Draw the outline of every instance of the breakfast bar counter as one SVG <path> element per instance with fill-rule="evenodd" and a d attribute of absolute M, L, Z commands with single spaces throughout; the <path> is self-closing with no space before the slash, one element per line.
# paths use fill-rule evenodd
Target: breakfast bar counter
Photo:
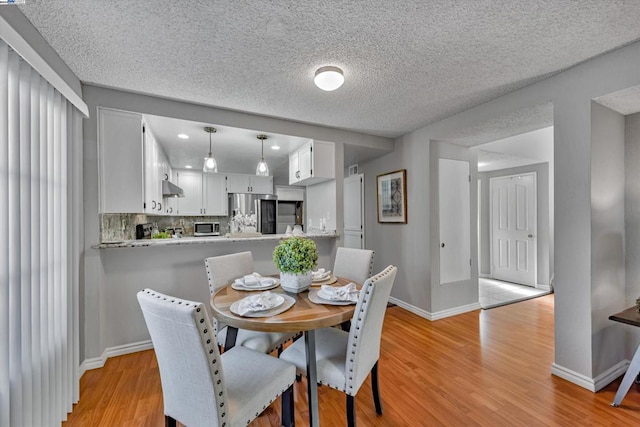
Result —
<path fill-rule="evenodd" d="M 118 248 L 132 248 L 173 245 L 191 245 L 216 244 L 273 241 L 279 241 L 292 236 L 281 234 L 265 234 L 267 235 L 245 237 L 233 236 L 185 237 L 179 238 L 130 240 L 98 243 L 91 247 L 95 249 Z M 313 233 L 305 234 L 301 236 L 313 239 L 320 239 L 335 238 L 339 236 L 333 231 L 332 233 Z"/>

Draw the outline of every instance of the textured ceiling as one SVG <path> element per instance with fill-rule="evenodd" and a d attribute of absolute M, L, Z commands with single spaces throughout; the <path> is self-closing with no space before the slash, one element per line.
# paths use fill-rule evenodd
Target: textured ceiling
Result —
<path fill-rule="evenodd" d="M 125 0 L 30 0 L 19 7 L 73 71 L 84 82 L 226 108 L 391 137 L 395 137 L 544 78 L 593 57 L 640 38 L 640 1 L 588 0 L 542 0 L 520 1 L 507 0 L 355 1 L 308 0 L 304 1 L 244 0 L 225 1 Z M 324 92 L 314 87 L 312 77 L 318 67 L 330 64 L 343 67 L 347 82 L 335 92 Z"/>
<path fill-rule="evenodd" d="M 597 102 L 621 114 L 625 115 L 634 114 L 640 112 L 640 86 L 637 86 L 629 88 L 613 93 L 593 99 Z"/>

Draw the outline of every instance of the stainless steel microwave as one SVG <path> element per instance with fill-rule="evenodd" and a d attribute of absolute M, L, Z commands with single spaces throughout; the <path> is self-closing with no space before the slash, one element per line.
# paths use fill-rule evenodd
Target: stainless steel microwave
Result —
<path fill-rule="evenodd" d="M 215 236 L 220 236 L 220 226 L 219 222 L 194 222 L 194 237 Z"/>

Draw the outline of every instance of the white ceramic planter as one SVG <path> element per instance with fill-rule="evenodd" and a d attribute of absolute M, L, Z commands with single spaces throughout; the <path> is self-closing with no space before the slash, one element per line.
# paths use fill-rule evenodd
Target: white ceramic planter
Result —
<path fill-rule="evenodd" d="M 280 275 L 281 286 L 285 291 L 294 293 L 298 293 L 307 290 L 311 286 L 312 282 L 312 271 L 307 271 L 309 272 L 296 274 L 291 273 L 281 272 Z"/>

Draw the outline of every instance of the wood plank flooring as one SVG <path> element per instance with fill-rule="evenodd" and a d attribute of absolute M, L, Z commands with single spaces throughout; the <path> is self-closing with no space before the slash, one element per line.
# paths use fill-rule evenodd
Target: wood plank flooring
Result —
<path fill-rule="evenodd" d="M 357 422 L 360 427 L 385 426 L 558 426 L 585 425 L 612 426 L 640 424 L 640 387 L 634 384 L 619 409 L 610 406 L 620 379 L 598 393 L 593 393 L 549 374 L 553 358 L 553 294 L 543 297 L 486 311 L 476 311 L 432 322 L 423 319 L 398 307 L 389 308 L 384 325 L 379 373 L 384 415 L 376 416 L 368 379 L 356 397 Z M 86 372 L 81 381 L 81 398 L 64 426 L 164 426 L 160 379 L 154 354 L 151 350 L 109 359 L 104 368 Z M 344 394 L 322 386 L 319 390 L 320 421 L 323 426 L 346 426 Z M 296 426 L 308 426 L 305 380 L 296 385 Z M 279 399 L 251 424 L 256 427 L 279 426 Z"/>

